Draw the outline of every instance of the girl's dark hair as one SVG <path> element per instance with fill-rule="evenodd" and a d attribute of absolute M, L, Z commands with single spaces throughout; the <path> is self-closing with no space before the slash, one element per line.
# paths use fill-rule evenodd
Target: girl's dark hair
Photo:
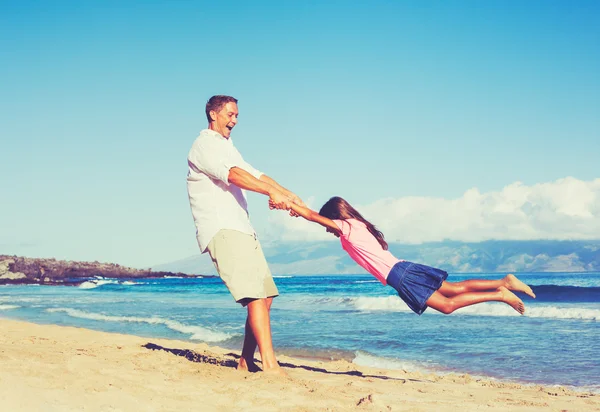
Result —
<path fill-rule="evenodd" d="M 356 219 L 364 223 L 369 231 L 376 239 L 384 250 L 388 250 L 388 245 L 384 238 L 383 233 L 378 230 L 373 224 L 368 221 L 344 199 L 340 197 L 332 197 L 322 206 L 319 212 L 320 215 L 333 220 L 344 220 L 352 218 Z"/>

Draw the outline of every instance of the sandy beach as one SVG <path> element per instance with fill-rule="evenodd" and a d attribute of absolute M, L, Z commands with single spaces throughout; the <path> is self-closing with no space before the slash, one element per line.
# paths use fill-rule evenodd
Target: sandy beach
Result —
<path fill-rule="evenodd" d="M 108 333 L 79 328 L 37 324 L 0 319 L 0 406 L 3 411 L 69 411 L 74 410 L 97 411 L 228 411 L 235 410 L 258 411 L 337 411 L 358 410 L 381 411 L 441 411 L 459 407 L 463 411 L 495 410 L 528 411 L 548 410 L 557 411 L 600 411 L 600 397 L 594 394 L 575 392 L 559 387 L 530 386 L 476 379 L 467 375 L 427 375 L 362 367 L 344 361 L 320 362 L 280 356 L 280 360 L 290 377 L 281 379 L 259 373 L 246 373 L 235 370 L 237 353 L 203 344 Z"/>

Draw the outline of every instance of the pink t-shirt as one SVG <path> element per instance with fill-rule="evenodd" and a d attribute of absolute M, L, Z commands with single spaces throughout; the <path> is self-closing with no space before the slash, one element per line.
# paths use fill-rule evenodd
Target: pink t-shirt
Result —
<path fill-rule="evenodd" d="M 375 237 L 369 231 L 364 223 L 356 219 L 348 219 L 346 220 L 333 220 L 341 231 L 340 240 L 343 248 L 350 256 L 354 261 L 374 276 L 382 283 L 386 286 L 387 282 L 386 279 L 392 267 L 400 260 L 395 257 L 388 251 L 383 249 Z"/>

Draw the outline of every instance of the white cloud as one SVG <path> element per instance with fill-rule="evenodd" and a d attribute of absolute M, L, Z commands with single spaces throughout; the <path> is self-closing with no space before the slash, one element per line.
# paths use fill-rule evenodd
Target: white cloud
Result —
<path fill-rule="evenodd" d="M 481 193 L 477 188 L 468 189 L 462 197 L 454 199 L 423 197 L 386 198 L 367 205 L 354 205 L 366 218 L 371 220 L 385 235 L 389 242 L 416 243 L 448 239 L 474 242 L 492 239 L 503 240 L 523 240 L 546 239 L 562 240 L 575 239 L 600 239 L 600 178 L 590 181 L 582 181 L 569 176 L 558 181 L 527 186 L 517 181 L 496 192 Z M 305 221 L 301 218 L 293 219 L 281 212 L 270 217 L 271 235 L 283 241 L 301 241 L 331 239 L 321 226 Z M 320 205 L 312 207 L 318 209 Z"/>

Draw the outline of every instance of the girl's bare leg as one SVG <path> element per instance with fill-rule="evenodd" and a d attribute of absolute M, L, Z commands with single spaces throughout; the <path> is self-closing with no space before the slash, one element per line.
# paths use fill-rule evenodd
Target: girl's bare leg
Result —
<path fill-rule="evenodd" d="M 534 298 L 536 297 L 531 288 L 512 274 L 509 274 L 502 279 L 494 280 L 476 279 L 472 279 L 460 282 L 450 282 L 444 281 L 438 291 L 443 295 L 447 297 L 452 297 L 461 294 L 471 292 L 492 291 L 502 287 L 504 287 L 512 291 L 522 292 Z"/>
<path fill-rule="evenodd" d="M 425 302 L 428 306 L 445 314 L 449 314 L 460 308 L 483 302 L 496 301 L 503 302 L 509 305 L 522 315 L 525 311 L 525 307 L 522 301 L 513 293 L 504 286 L 500 286 L 496 291 L 478 292 L 469 292 L 456 295 L 448 298 L 438 291 L 434 292 L 432 296 Z"/>

